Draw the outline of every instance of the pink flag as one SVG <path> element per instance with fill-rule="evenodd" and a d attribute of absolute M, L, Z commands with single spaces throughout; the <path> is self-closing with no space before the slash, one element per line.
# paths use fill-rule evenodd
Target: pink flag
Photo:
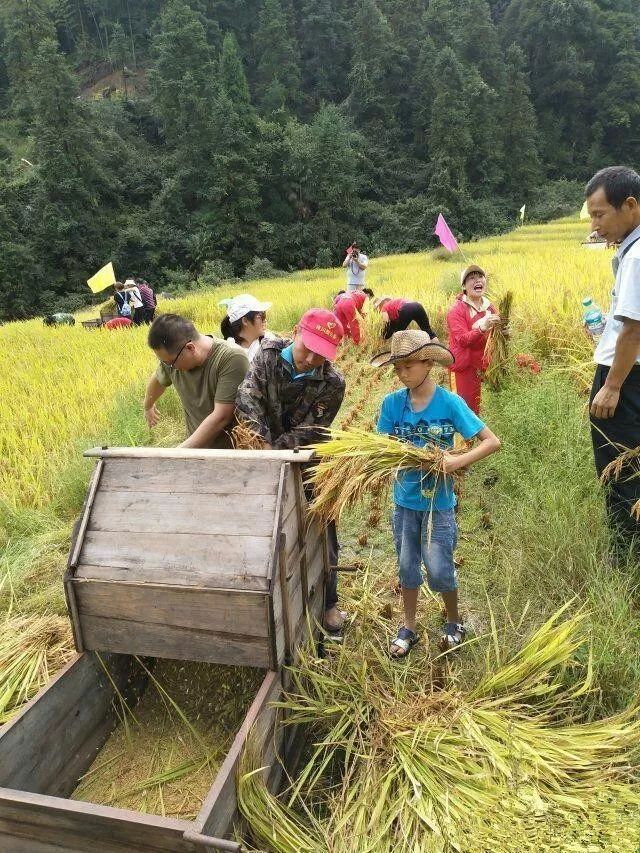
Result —
<path fill-rule="evenodd" d="M 441 243 L 449 252 L 453 253 L 459 248 L 457 242 L 443 216 L 439 214 L 434 232 L 439 238 Z"/>

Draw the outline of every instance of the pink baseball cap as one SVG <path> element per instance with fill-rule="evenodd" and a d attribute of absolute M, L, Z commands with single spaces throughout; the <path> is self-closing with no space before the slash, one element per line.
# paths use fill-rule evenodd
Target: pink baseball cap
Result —
<path fill-rule="evenodd" d="M 344 335 L 343 327 L 336 315 L 330 311 L 323 309 L 311 309 L 302 316 L 298 324 L 304 345 L 311 351 L 332 361 L 336 358 L 338 346 Z"/>

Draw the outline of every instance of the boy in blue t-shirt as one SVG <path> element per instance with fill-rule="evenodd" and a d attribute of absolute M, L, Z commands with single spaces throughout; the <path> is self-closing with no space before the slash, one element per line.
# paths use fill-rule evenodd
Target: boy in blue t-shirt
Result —
<path fill-rule="evenodd" d="M 397 553 L 405 620 L 390 648 L 391 657 L 404 658 L 419 639 L 416 633 L 416 613 L 419 589 L 423 581 L 422 562 L 426 566 L 428 585 L 432 591 L 441 593 L 447 614 L 442 639 L 444 648 L 454 648 L 461 644 L 466 633 L 458 612 L 457 580 L 453 555 L 457 540 L 457 528 L 454 510 L 456 502 L 452 478 L 446 477 L 436 483 L 430 475 L 415 469 L 399 475 L 394 485 L 393 537 Z M 418 330 L 395 332 L 391 339 L 391 349 L 375 356 L 370 362 L 377 367 L 393 364 L 397 375 L 406 388 L 388 395 L 384 398 L 376 430 L 420 446 L 432 443 L 444 448 L 453 448 L 455 432 L 460 433 L 465 440 L 480 439 L 475 446 L 459 454 L 446 455 L 445 468 L 448 475 L 500 450 L 500 441 L 471 410 L 462 398 L 438 386 L 430 376 L 434 362 L 448 367 L 454 360 L 450 351 L 440 344 L 432 343 L 428 333 Z"/>

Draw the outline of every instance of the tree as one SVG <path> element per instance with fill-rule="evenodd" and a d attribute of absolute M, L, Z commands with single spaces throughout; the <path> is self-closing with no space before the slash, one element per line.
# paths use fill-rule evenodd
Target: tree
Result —
<path fill-rule="evenodd" d="M 506 54 L 507 70 L 507 81 L 502 103 L 503 113 L 502 120 L 503 144 L 506 154 L 503 165 L 503 186 L 505 193 L 515 201 L 527 201 L 530 193 L 540 182 L 541 172 L 538 150 L 538 132 L 536 114 L 530 99 L 529 87 L 525 70 L 525 58 L 521 49 L 516 45 L 511 45 Z"/>
<path fill-rule="evenodd" d="M 55 31 L 52 21 L 48 18 L 46 0 L 8 0 L 4 15 L 5 24 L 4 59 L 10 83 L 10 96 L 14 114 L 27 122 L 31 111 L 29 96 L 32 67 L 34 58 L 40 46 L 45 39 L 55 39 Z"/>
<path fill-rule="evenodd" d="M 114 66 L 119 69 L 122 75 L 125 96 L 128 100 L 128 89 L 127 82 L 128 74 L 126 70 L 129 52 L 129 47 L 127 38 L 121 24 L 118 22 L 113 25 L 111 39 L 110 50 Z"/>
<path fill-rule="evenodd" d="M 469 118 L 469 106 L 467 101 L 464 71 L 453 50 L 447 47 L 440 52 L 435 67 L 435 77 L 438 81 L 438 90 L 433 102 L 431 117 L 429 142 L 430 158 L 430 176 L 428 194 L 434 202 L 452 211 L 459 211 L 463 205 L 468 192 L 467 171 L 472 151 L 472 136 Z"/>
<path fill-rule="evenodd" d="M 264 0 L 255 37 L 255 51 L 258 58 L 256 70 L 256 91 L 257 99 L 263 113 L 268 114 L 274 110 L 274 80 L 278 81 L 277 89 L 280 94 L 275 99 L 275 105 L 281 100 L 287 109 L 294 110 L 299 102 L 301 79 L 297 46 L 289 31 L 287 19 L 282 7 L 281 0 Z"/>

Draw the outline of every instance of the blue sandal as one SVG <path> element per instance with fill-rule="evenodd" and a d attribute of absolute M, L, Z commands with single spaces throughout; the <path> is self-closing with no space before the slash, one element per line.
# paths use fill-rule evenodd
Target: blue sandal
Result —
<path fill-rule="evenodd" d="M 402 651 L 393 652 L 390 647 L 390 657 L 393 659 L 403 659 L 407 657 L 412 648 L 419 642 L 419 638 L 417 634 L 406 627 L 402 626 L 398 630 L 396 638 L 391 642 L 391 647 L 396 646 Z"/>
<path fill-rule="evenodd" d="M 464 643 L 466 636 L 466 627 L 461 623 L 446 622 L 441 637 L 440 646 L 443 651 L 451 650 L 457 648 Z"/>

